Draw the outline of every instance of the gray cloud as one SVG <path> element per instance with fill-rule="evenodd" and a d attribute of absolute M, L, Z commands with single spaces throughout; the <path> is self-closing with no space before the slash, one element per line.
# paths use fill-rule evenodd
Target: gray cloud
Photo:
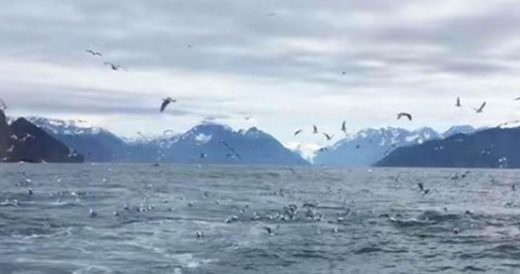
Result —
<path fill-rule="evenodd" d="M 265 121 L 277 120 L 282 111 L 296 109 L 299 104 L 303 110 L 311 102 L 347 96 L 354 101 L 363 101 L 363 96 L 383 97 L 389 94 L 414 95 L 420 100 L 442 90 L 439 80 L 447 79 L 464 95 L 483 96 L 483 87 L 495 85 L 493 80 L 482 82 L 484 78 L 509 77 L 501 89 L 513 86 L 513 74 L 517 68 L 519 46 L 497 52 L 504 45 L 514 44 L 520 32 L 516 27 L 520 21 L 520 7 L 512 1 L 497 1 L 493 3 L 483 0 L 457 2 L 441 0 L 434 5 L 423 1 L 352 0 L 348 1 L 272 0 L 261 1 L 211 0 L 135 0 L 82 0 L 74 1 L 52 0 L 1 0 L 0 21 L 10 23 L 0 25 L 0 62 L 6 59 L 28 66 L 26 73 L 13 72 L 12 79 L 0 80 L 0 89 L 11 104 L 27 111 L 74 113 L 152 115 L 156 113 L 157 100 L 171 89 L 184 103 L 169 113 L 176 116 L 212 116 L 227 120 L 249 109 L 266 116 Z M 105 59 L 129 67 L 128 78 L 157 72 L 158 76 L 126 80 L 121 76 L 90 82 L 80 77 L 94 77 L 92 71 L 108 70 L 101 65 Z M 46 83 L 43 78 L 53 68 L 68 68 L 73 79 L 63 79 L 63 83 Z M 104 58 L 92 58 L 83 51 L 88 48 L 103 51 Z M 31 63 L 46 64 L 51 67 L 34 72 Z M 137 92 L 138 87 L 148 83 L 153 87 L 149 91 Z M 207 91 L 198 93 L 192 91 L 207 84 Z M 377 116 L 373 123 L 382 123 Z M 350 108 L 365 109 L 365 105 Z"/>

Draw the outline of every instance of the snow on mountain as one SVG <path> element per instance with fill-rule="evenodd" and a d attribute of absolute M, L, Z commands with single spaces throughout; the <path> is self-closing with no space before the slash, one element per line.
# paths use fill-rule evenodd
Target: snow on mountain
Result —
<path fill-rule="evenodd" d="M 469 125 L 461 125 L 459 126 L 453 126 L 444 132 L 442 135 L 443 138 L 447 138 L 457 134 L 470 134 L 474 133 L 479 130 Z"/>
<path fill-rule="evenodd" d="M 27 120 L 41 128 L 45 129 L 48 133 L 59 135 L 73 135 L 94 134 L 98 134 L 102 129 L 91 125 L 87 122 L 82 120 L 68 120 L 50 119 L 39 117 L 28 117 Z"/>
<path fill-rule="evenodd" d="M 319 152 L 313 160 L 313 164 L 336 166 L 370 166 L 378 161 L 398 147 L 424 143 L 426 141 L 443 137 L 433 129 L 426 127 L 411 131 L 400 128 L 390 127 L 385 128 L 375 129 L 371 128 L 362 130 L 353 136 L 339 141 L 327 150 Z"/>

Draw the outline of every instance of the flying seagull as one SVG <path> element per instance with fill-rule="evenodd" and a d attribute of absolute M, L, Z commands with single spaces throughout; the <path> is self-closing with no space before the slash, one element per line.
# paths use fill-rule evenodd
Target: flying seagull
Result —
<path fill-rule="evenodd" d="M 166 97 L 168 98 L 163 99 L 163 101 L 160 108 L 160 112 L 164 112 L 164 111 L 169 104 L 171 103 L 175 103 L 176 101 L 176 100 L 170 97 Z"/>
<path fill-rule="evenodd" d="M 303 130 L 302 129 L 298 129 L 298 130 L 294 132 L 294 136 L 296 136 L 303 132 Z"/>
<path fill-rule="evenodd" d="M 331 140 L 333 139 L 333 135 L 327 134 L 328 133 L 323 133 L 323 134 L 329 142 Z"/>
<path fill-rule="evenodd" d="M 402 113 L 398 113 L 397 115 L 397 119 L 399 120 L 403 117 L 405 117 L 410 121 L 412 121 L 412 115 L 408 113 L 400 112 Z"/>
<path fill-rule="evenodd" d="M 313 125 L 313 134 L 317 134 L 318 133 L 318 129 L 316 125 Z"/>
<path fill-rule="evenodd" d="M 483 102 L 483 103 L 478 109 L 476 108 L 473 109 L 477 112 L 475 113 L 482 113 L 486 105 L 486 102 Z"/>
<path fill-rule="evenodd" d="M 342 131 L 346 134 L 344 135 L 348 135 L 346 125 L 346 121 L 343 121 L 341 128 L 341 132 Z"/>
<path fill-rule="evenodd" d="M 513 100 L 515 101 L 520 101 L 520 97 L 518 97 Z"/>
<path fill-rule="evenodd" d="M 103 56 L 102 53 L 98 52 L 99 51 L 94 51 L 89 49 L 89 50 L 84 51 L 94 56 L 101 56 L 99 57 Z"/>
<path fill-rule="evenodd" d="M 461 104 L 460 97 L 457 97 L 456 104 L 455 106 L 457 107 L 461 107 L 462 105 Z"/>
<path fill-rule="evenodd" d="M 119 65 L 114 64 L 110 62 L 106 62 L 103 64 L 110 66 L 111 69 L 115 71 L 119 70 L 120 69 L 126 70 L 126 69 Z"/>

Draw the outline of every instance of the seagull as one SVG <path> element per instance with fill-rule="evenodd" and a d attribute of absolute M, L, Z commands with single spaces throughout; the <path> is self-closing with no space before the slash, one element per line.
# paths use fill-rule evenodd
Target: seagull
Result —
<path fill-rule="evenodd" d="M 520 101 L 520 97 L 518 97 L 513 100 L 515 101 Z"/>
<path fill-rule="evenodd" d="M 318 129 L 316 125 L 313 125 L 313 134 L 317 134 L 318 133 Z"/>
<path fill-rule="evenodd" d="M 422 183 L 418 183 L 418 185 L 420 192 L 421 192 L 425 195 L 429 193 L 430 189 L 425 189 L 423 184 Z"/>
<path fill-rule="evenodd" d="M 199 158 L 202 159 L 209 157 L 206 155 L 208 154 L 203 153 L 200 153 L 200 154 Z"/>
<path fill-rule="evenodd" d="M 275 230 L 276 231 L 280 228 L 279 224 L 277 227 L 273 229 L 274 228 L 268 227 L 267 226 L 262 228 L 265 230 L 266 230 L 267 233 L 271 236 L 275 234 Z"/>
<path fill-rule="evenodd" d="M 323 133 L 323 134 L 329 142 L 331 140 L 333 139 L 333 135 L 330 135 L 326 133 Z"/>
<path fill-rule="evenodd" d="M 126 70 L 126 69 L 119 65 L 114 64 L 110 62 L 106 62 L 103 64 L 110 66 L 111 69 L 115 71 L 119 70 L 120 69 Z"/>
<path fill-rule="evenodd" d="M 171 103 L 175 103 L 176 101 L 176 100 L 170 97 L 166 97 L 168 98 L 163 99 L 163 101 L 160 108 L 160 112 L 164 112 L 164 111 L 169 104 Z"/>
<path fill-rule="evenodd" d="M 303 129 L 298 129 L 298 130 L 294 132 L 294 136 L 296 136 L 303 132 Z"/>
<path fill-rule="evenodd" d="M 341 128 L 341 131 L 343 131 L 347 137 L 348 135 L 346 125 L 346 121 L 343 121 Z"/>
<path fill-rule="evenodd" d="M 346 71 L 342 71 L 342 75 L 346 75 Z"/>
<path fill-rule="evenodd" d="M 412 115 L 408 113 L 402 112 L 397 114 L 397 118 L 399 121 L 402 117 L 406 117 L 409 121 L 412 121 Z"/>
<path fill-rule="evenodd" d="M 424 190 L 424 185 L 422 183 L 418 183 L 418 186 L 421 192 L 425 191 Z"/>
<path fill-rule="evenodd" d="M 101 56 L 99 57 L 103 56 L 102 53 L 98 52 L 99 51 L 94 51 L 89 49 L 89 50 L 84 51 L 88 53 L 89 53 L 94 56 Z"/>
<path fill-rule="evenodd" d="M 455 106 L 457 107 L 461 107 L 462 105 L 461 104 L 460 97 L 457 97 L 456 104 Z"/>
<path fill-rule="evenodd" d="M 481 106 L 477 109 L 478 108 L 475 108 L 473 109 L 477 112 L 475 113 L 482 113 L 484 109 L 485 105 L 486 107 L 486 102 L 483 102 Z"/>

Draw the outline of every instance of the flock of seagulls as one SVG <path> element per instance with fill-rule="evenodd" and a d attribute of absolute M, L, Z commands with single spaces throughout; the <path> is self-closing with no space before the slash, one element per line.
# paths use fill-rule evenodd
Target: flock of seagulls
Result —
<path fill-rule="evenodd" d="M 110 67 L 110 69 L 114 71 L 123 70 L 127 71 L 127 69 L 120 65 L 107 61 L 106 60 L 103 64 Z M 84 51 L 94 57 L 103 57 L 103 55 L 101 52 L 90 49 L 88 49 Z"/>

